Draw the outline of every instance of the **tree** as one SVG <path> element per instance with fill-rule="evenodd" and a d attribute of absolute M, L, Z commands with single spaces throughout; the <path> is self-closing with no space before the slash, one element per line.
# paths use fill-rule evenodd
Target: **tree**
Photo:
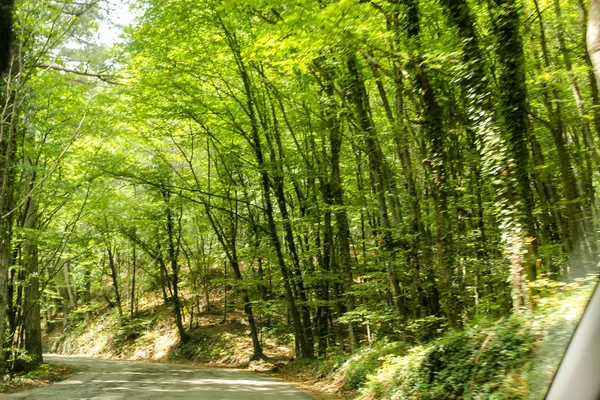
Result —
<path fill-rule="evenodd" d="M 528 284 L 541 276 L 564 280 L 591 272 L 596 253 L 595 214 L 596 122 L 597 86 L 588 87 L 590 61 L 583 51 L 584 34 L 579 13 L 586 14 L 582 3 L 548 0 L 437 1 L 288 1 L 265 0 L 189 3 L 174 1 L 139 0 L 139 24 L 129 29 L 123 51 L 109 54 L 89 43 L 77 50 L 61 44 L 71 35 L 87 42 L 86 29 L 65 16 L 74 9 L 88 20 L 98 17 L 93 9 L 73 4 L 52 14 L 59 21 L 72 22 L 64 36 L 47 24 L 34 29 L 35 6 L 14 15 L 36 40 L 21 50 L 18 66 L 25 74 L 9 75 L 5 98 L 19 107 L 5 109 L 3 145 L 5 184 L 5 228 L 14 251 L 4 247 L 4 267 L 9 269 L 11 343 L 21 346 L 18 330 L 24 328 L 24 290 L 35 290 L 35 252 L 43 285 L 74 306 L 61 311 L 70 322 L 91 317 L 93 298 L 104 299 L 121 323 L 136 319 L 136 299 L 151 292 L 169 307 L 182 344 L 189 340 L 204 297 L 206 310 L 213 304 L 212 289 L 226 296 L 223 318 L 227 321 L 232 306 L 243 312 L 256 359 L 264 356 L 260 332 L 275 321 L 294 337 L 297 358 L 328 357 L 332 346 L 355 351 L 363 341 L 385 336 L 420 341 L 436 336 L 446 325 L 456 329 L 481 311 L 499 316 L 518 311 L 530 300 Z"/>
<path fill-rule="evenodd" d="M 0 4 L 0 74 L 4 74 L 9 67 L 10 59 L 10 54 L 12 42 L 12 17 L 14 2 L 14 0 L 3 0 Z"/>
<path fill-rule="evenodd" d="M 597 83 L 600 82 L 600 9 L 600 2 L 596 0 L 589 0 L 589 7 L 588 21 L 587 34 L 587 49 L 596 73 L 596 79 Z"/>

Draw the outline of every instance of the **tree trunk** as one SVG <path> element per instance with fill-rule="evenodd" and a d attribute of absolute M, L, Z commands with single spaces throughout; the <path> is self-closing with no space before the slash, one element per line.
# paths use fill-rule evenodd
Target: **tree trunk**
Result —
<path fill-rule="evenodd" d="M 14 201 L 13 203 L 15 156 L 17 143 L 16 138 L 16 117 L 14 107 L 12 103 L 16 100 L 8 98 L 13 97 L 12 90 L 9 86 L 11 82 L 4 73 L 8 64 L 10 45 L 10 41 L 2 42 L 0 57 L 2 61 L 0 77 L 0 190 L 0 381 L 4 379 L 5 369 L 3 345 L 5 335 L 7 311 L 10 299 L 8 295 L 8 272 L 12 261 L 11 248 L 13 211 Z M 10 36 L 10 20 L 4 12 L 11 10 L 12 2 L 2 1 L 3 10 L 0 29 L 3 37 Z"/>
<path fill-rule="evenodd" d="M 135 313 L 136 303 L 136 266 L 137 268 L 136 246 L 134 242 L 132 250 L 132 264 L 131 277 L 130 300 L 130 319 L 133 319 Z"/>
<path fill-rule="evenodd" d="M 527 147 L 530 131 L 524 63 L 525 59 L 520 31 L 520 20 L 519 7 L 514 0 L 494 0 L 499 7 L 495 27 L 498 45 L 497 50 L 500 62 L 501 75 L 500 80 L 506 83 L 501 86 L 500 97 L 500 111 L 501 125 L 508 136 L 507 145 L 510 158 L 507 168 L 510 175 L 516 180 L 516 185 L 509 187 L 508 197 L 513 197 L 520 205 L 518 210 L 520 217 L 519 221 L 532 241 L 528 259 L 522 259 L 516 250 L 511 257 L 513 269 L 512 277 L 519 275 L 518 269 L 525 267 L 528 279 L 533 281 L 536 277 L 537 244 L 536 239 L 535 220 L 533 216 L 534 202 L 530 183 L 529 168 L 529 151 Z M 516 246 L 522 243 L 517 232 L 511 242 Z M 515 290 L 524 287 L 520 275 L 518 284 L 513 281 Z M 528 301 L 528 293 L 521 293 L 520 297 Z"/>
<path fill-rule="evenodd" d="M 584 267 L 580 262 L 581 253 L 578 249 L 581 245 L 581 200 L 577 184 L 564 134 L 565 129 L 562 114 L 559 92 L 555 85 L 543 85 L 543 96 L 550 123 L 549 127 L 557 152 L 563 190 L 566 201 L 566 212 L 568 232 L 568 236 L 564 242 L 564 248 L 571 261 L 571 271 L 576 277 L 584 274 Z M 517 6 L 513 0 L 496 0 L 502 2 L 503 11 L 499 14 L 504 17 L 499 22 L 499 42 L 504 50 L 500 52 L 506 66 L 505 71 L 511 70 L 515 72 L 510 76 L 505 76 L 507 83 L 511 78 L 520 83 L 506 90 L 504 110 L 511 109 L 515 110 L 508 117 L 514 127 L 528 128 L 525 78 L 524 57 L 519 31 L 519 16 Z M 544 21 L 537 1 L 534 1 L 537 16 L 540 27 L 542 58 L 545 67 L 549 69 L 551 65 L 549 51 L 547 46 Z M 526 174 L 526 171 L 520 171 L 517 175 Z M 517 160 L 521 154 L 514 153 Z M 513 106 L 518 100 L 519 107 Z"/>
<path fill-rule="evenodd" d="M 570 54 L 567 48 L 562 20 L 560 0 L 554 0 L 555 13 L 558 20 L 558 38 L 560 50 L 566 70 L 577 110 L 580 117 L 584 145 L 586 154 L 583 156 L 589 159 L 590 156 L 594 160 L 596 167 L 600 167 L 600 156 L 597 151 L 589 122 L 591 117 L 588 113 L 581 94 L 577 80 L 573 72 L 573 67 Z M 581 227 L 580 229 L 585 236 L 585 241 L 590 244 L 590 251 L 584 251 L 583 248 L 588 246 L 579 245 L 578 247 L 582 249 L 581 261 L 582 263 L 586 252 L 589 258 L 586 263 L 588 266 L 597 265 L 598 255 L 597 239 L 592 211 L 594 200 L 594 194 L 593 183 L 591 178 L 593 169 L 587 167 L 583 162 L 579 169 L 587 169 L 581 174 L 589 178 L 583 179 L 582 185 L 590 189 L 582 191 L 587 202 L 585 207 L 581 206 L 582 220 L 578 222 Z M 590 210 L 587 213 L 586 208 Z M 590 160 L 587 164 L 591 164 Z"/>
<path fill-rule="evenodd" d="M 393 306 L 399 317 L 404 318 L 406 314 L 406 307 L 401 288 L 399 276 L 397 269 L 397 260 L 398 244 L 393 233 L 388 204 L 387 195 L 390 185 L 385 172 L 385 160 L 378 142 L 377 135 L 372 118 L 368 95 L 354 55 L 351 55 L 347 61 L 347 67 L 349 75 L 349 83 L 350 101 L 354 107 L 358 124 L 364 136 L 365 145 L 370 169 L 373 179 L 374 190 L 378 207 L 380 223 L 379 235 L 385 255 L 388 277 L 393 300 Z"/>
<path fill-rule="evenodd" d="M 10 54 L 12 42 L 12 19 L 14 0 L 0 0 L 0 76 L 3 76 L 6 71 L 8 70 L 10 61 Z"/>
<path fill-rule="evenodd" d="M 123 315 L 122 307 L 120 290 L 119 285 L 119 275 L 117 270 L 117 266 L 115 262 L 115 258 L 112 249 L 112 245 L 108 242 L 107 249 L 109 261 L 109 266 L 111 274 L 111 277 L 113 285 L 113 289 L 115 293 L 116 304 L 117 304 L 119 316 L 122 317 Z M 68 275 L 68 271 L 64 274 Z"/>
<path fill-rule="evenodd" d="M 253 353 L 251 360 L 263 359 L 265 357 L 263 353 L 262 347 L 259 339 L 258 332 L 252 307 L 249 294 L 247 289 L 241 289 L 242 299 L 244 303 L 244 311 L 246 315 L 250 329 L 250 334 L 253 345 Z M 234 276 L 237 281 L 241 281 L 243 279 L 237 258 L 237 254 L 234 253 L 231 261 L 231 266 L 234 273 Z"/>
<path fill-rule="evenodd" d="M 596 76 L 596 82 L 599 87 L 600 85 L 600 0 L 589 0 L 589 8 L 587 32 L 587 48 Z"/>
<path fill-rule="evenodd" d="M 323 101 L 324 121 L 329 132 L 330 156 L 330 179 L 328 191 L 331 199 L 331 203 L 333 207 L 337 230 L 335 237 L 337 238 L 337 248 L 342 274 L 347 311 L 352 312 L 355 308 L 356 299 L 352 294 L 353 284 L 352 259 L 350 249 L 350 232 L 347 214 L 345 206 L 341 175 L 340 156 L 343 137 L 340 122 L 337 116 L 338 110 L 332 106 L 335 104 L 333 74 L 327 66 L 322 68 L 324 73 L 324 89 L 326 97 Z M 350 349 L 354 353 L 360 345 L 355 323 L 348 322 L 348 334 Z"/>
<path fill-rule="evenodd" d="M 451 327 L 457 328 L 462 325 L 460 318 L 461 307 L 454 288 L 454 271 L 456 264 L 453 231 L 448 206 L 450 191 L 446 168 L 448 164 L 444 140 L 445 134 L 442 119 L 442 111 L 433 88 L 430 83 L 426 64 L 423 59 L 420 41 L 421 24 L 418 6 L 416 0 L 407 0 L 406 5 L 406 29 L 411 50 L 412 63 L 415 69 L 415 76 L 416 82 L 422 93 L 424 129 L 428 141 L 430 145 L 427 164 L 433 178 L 432 187 L 432 192 L 435 208 L 437 265 L 439 266 L 443 284 L 442 305 Z"/>
<path fill-rule="evenodd" d="M 63 266 L 63 271 L 65 282 L 65 286 L 67 294 L 69 307 L 69 311 L 77 309 L 77 302 L 70 280 L 70 259 L 65 259 Z"/>
<path fill-rule="evenodd" d="M 288 307 L 294 329 L 296 355 L 300 358 L 314 358 L 314 349 L 310 346 L 303 329 L 301 317 L 295 299 L 292 286 L 292 277 L 286 263 L 277 229 L 271 195 L 271 187 L 269 175 L 269 166 L 265 160 L 261 142 L 259 123 L 256 111 L 252 82 L 240 50 L 239 44 L 222 20 L 218 16 L 220 25 L 227 39 L 229 47 L 235 59 L 243 86 L 245 97 L 246 108 L 251 128 L 250 135 L 247 139 L 254 152 L 260 175 L 260 184 L 265 206 L 265 215 L 267 219 L 267 232 L 276 255 L 277 262 L 281 273 Z"/>
<path fill-rule="evenodd" d="M 25 369 L 29 371 L 33 370 L 39 366 L 43 361 L 42 356 L 42 341 L 40 319 L 40 298 L 38 268 L 38 247 L 35 238 L 26 237 L 23 243 L 23 261 L 26 271 L 26 280 L 23 315 L 24 321 L 24 346 L 29 358 L 27 359 Z M 36 228 L 37 218 L 37 203 L 34 198 L 30 198 L 26 213 L 24 228 L 32 230 Z"/>
<path fill-rule="evenodd" d="M 166 190 L 162 192 L 164 201 L 164 205 L 166 208 L 168 249 L 169 260 L 171 267 L 171 280 L 173 295 L 173 304 L 180 341 L 182 343 L 188 342 L 190 338 L 189 334 L 187 333 L 183 324 L 183 320 L 181 304 L 178 287 L 179 281 L 178 247 L 176 243 L 174 224 L 170 200 L 170 194 Z"/>
<path fill-rule="evenodd" d="M 207 217 L 225 253 L 233 272 L 235 280 L 239 283 L 243 280 L 237 253 L 237 215 L 234 210 L 229 210 L 231 214 L 227 217 L 231 222 L 231 231 L 228 235 L 217 222 L 214 217 L 209 203 L 204 204 Z M 241 294 L 244 305 L 244 310 L 250 329 L 250 334 L 253 345 L 253 354 L 250 360 L 256 360 L 265 358 L 260 340 L 248 289 L 242 287 L 238 289 Z M 226 300 L 223 311 L 226 312 Z"/>

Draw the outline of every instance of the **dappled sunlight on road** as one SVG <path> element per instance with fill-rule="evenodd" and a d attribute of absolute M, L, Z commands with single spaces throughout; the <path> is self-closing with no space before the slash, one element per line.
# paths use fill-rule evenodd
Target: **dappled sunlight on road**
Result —
<path fill-rule="evenodd" d="M 103 360 L 73 357 L 47 356 L 47 361 L 70 365 L 76 371 L 70 379 L 48 387 L 40 388 L 8 396 L 10 398 L 28 399 L 49 398 L 58 400 L 65 399 L 154 399 L 158 398 L 181 399 L 264 399 L 281 397 L 291 400 L 315 398 L 283 381 L 279 381 L 268 377 L 237 370 L 196 367 L 184 367 L 166 364 Z"/>

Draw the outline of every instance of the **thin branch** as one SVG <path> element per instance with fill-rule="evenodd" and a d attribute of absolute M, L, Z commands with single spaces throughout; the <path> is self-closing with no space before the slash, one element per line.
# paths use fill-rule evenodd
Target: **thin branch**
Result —
<path fill-rule="evenodd" d="M 108 74 L 96 73 L 81 71 L 65 68 L 55 64 L 39 64 L 35 67 L 40 68 L 47 70 L 51 70 L 50 69 L 62 72 L 70 73 L 83 76 L 93 77 L 107 83 L 116 85 L 121 84 L 116 81 L 117 77 Z"/>

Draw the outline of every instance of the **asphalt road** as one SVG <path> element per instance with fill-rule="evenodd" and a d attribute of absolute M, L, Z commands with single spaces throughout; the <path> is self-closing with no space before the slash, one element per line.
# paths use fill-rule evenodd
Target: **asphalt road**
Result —
<path fill-rule="evenodd" d="M 175 399 L 254 400 L 283 398 L 281 400 L 299 400 L 318 399 L 312 395 L 285 382 L 257 374 L 237 370 L 167 364 L 121 361 L 112 361 L 78 357 L 72 357 L 45 355 L 43 361 L 68 365 L 76 371 L 66 380 L 46 387 L 32 389 L 4 397 L 8 399 L 44 399 L 51 400 L 84 399 L 110 400 L 115 399 L 139 399 L 168 400 Z"/>

